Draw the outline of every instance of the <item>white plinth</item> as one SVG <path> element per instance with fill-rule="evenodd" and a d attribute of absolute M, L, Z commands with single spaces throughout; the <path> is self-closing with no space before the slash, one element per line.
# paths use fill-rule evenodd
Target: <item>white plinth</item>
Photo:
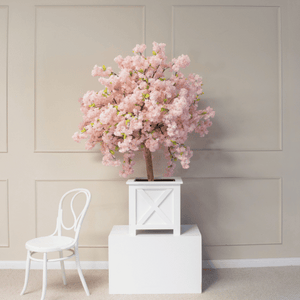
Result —
<path fill-rule="evenodd" d="M 109 294 L 169 294 L 202 293 L 202 240 L 200 231 L 196 225 L 181 225 L 181 235 L 175 236 L 169 233 L 159 233 L 147 231 L 136 236 L 129 235 L 129 226 L 114 226 L 109 236 Z"/>

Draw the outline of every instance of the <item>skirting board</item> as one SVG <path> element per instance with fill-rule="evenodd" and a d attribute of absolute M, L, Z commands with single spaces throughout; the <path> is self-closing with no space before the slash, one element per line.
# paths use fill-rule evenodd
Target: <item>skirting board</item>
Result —
<path fill-rule="evenodd" d="M 203 260 L 203 269 L 211 269 L 232 268 L 249 268 L 266 267 L 270 267 L 293 266 L 300 266 L 300 258 L 268 258 L 266 259 L 240 259 L 218 260 Z"/>
<path fill-rule="evenodd" d="M 90 269 L 108 269 L 108 261 L 80 261 L 81 268 L 89 270 Z M 26 261 L 0 261 L 0 269 L 25 269 L 26 265 Z M 30 269 L 42 270 L 42 262 L 31 261 Z M 64 263 L 65 269 L 76 269 L 76 265 L 75 261 L 65 261 Z M 47 265 L 47 269 L 60 269 L 60 264 L 59 262 L 55 262 L 53 263 L 48 263 Z"/>
<path fill-rule="evenodd" d="M 203 269 L 210 269 L 233 268 L 246 268 L 269 267 L 292 266 L 300 266 L 300 258 L 271 258 L 267 259 L 243 259 L 221 260 L 203 260 Z M 82 261 L 80 262 L 82 269 L 108 269 L 108 261 Z M 26 261 L 0 261 L 0 269 L 25 269 Z M 65 261 L 65 269 L 76 269 L 75 262 L 73 261 Z M 42 270 L 42 263 L 31 261 L 31 269 L 35 269 Z M 60 269 L 60 263 L 49 263 L 47 267 L 50 269 Z"/>

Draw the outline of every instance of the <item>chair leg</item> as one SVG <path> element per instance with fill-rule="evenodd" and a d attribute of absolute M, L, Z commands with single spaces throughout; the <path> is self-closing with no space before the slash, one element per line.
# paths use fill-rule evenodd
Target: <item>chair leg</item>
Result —
<path fill-rule="evenodd" d="M 43 264 L 43 282 L 42 295 L 41 300 L 44 300 L 46 292 L 47 282 L 47 253 L 44 253 Z"/>
<path fill-rule="evenodd" d="M 28 283 L 29 274 L 30 268 L 30 261 L 31 263 L 30 256 L 30 252 L 28 249 L 27 254 L 26 266 L 25 275 L 25 280 L 24 284 L 23 289 L 20 295 L 23 295 L 25 293 Z"/>
<path fill-rule="evenodd" d="M 82 271 L 80 265 L 78 249 L 78 247 L 76 244 L 75 249 L 75 253 L 76 265 L 79 275 L 81 281 L 85 291 L 88 297 L 90 295 L 89 290 L 87 286 L 86 282 L 82 273 Z"/>
<path fill-rule="evenodd" d="M 64 285 L 65 285 L 67 284 L 66 279 L 64 264 L 64 261 L 61 260 L 60 263 L 62 272 L 63 280 Z M 59 251 L 60 257 L 61 259 L 63 256 L 63 255 L 62 251 Z"/>

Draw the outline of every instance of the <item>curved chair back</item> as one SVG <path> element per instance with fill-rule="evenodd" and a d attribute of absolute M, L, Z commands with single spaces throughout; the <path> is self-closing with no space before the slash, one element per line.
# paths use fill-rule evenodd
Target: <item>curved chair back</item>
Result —
<path fill-rule="evenodd" d="M 57 221 L 56 228 L 55 232 L 51 235 L 55 235 L 57 233 L 58 237 L 62 235 L 62 227 L 66 230 L 71 230 L 73 229 L 75 233 L 75 240 L 77 243 L 79 235 L 79 234 L 83 220 L 85 216 L 91 200 L 91 194 L 89 190 L 81 188 L 77 188 L 79 189 L 74 189 L 67 192 L 63 195 L 60 201 L 59 205 Z M 74 218 L 74 222 L 72 226 L 70 227 L 66 227 L 63 222 L 63 202 L 67 195 L 73 193 L 75 192 L 71 200 L 70 206 L 72 214 Z M 86 195 L 86 201 L 84 206 L 78 216 L 75 214 L 73 206 L 74 200 L 77 196 L 82 193 Z"/>

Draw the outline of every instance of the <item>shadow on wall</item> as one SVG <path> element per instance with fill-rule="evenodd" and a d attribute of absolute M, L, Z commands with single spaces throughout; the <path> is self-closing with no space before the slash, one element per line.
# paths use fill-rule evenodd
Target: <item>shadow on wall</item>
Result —
<path fill-rule="evenodd" d="M 181 224 L 197 224 L 202 234 L 202 238 L 203 246 L 210 245 L 211 240 L 215 241 L 220 233 L 220 224 L 216 224 L 217 216 L 223 214 L 219 207 L 220 195 L 215 184 L 214 180 L 206 179 L 185 179 L 182 187 L 181 208 Z M 208 258 L 203 255 L 203 259 L 210 259 Z"/>
<path fill-rule="evenodd" d="M 176 172 L 175 176 L 181 176 L 183 179 L 181 198 L 181 224 L 197 224 L 202 234 L 202 241 L 204 246 L 209 245 L 222 244 L 223 240 L 221 227 L 226 228 L 226 224 L 221 224 L 224 220 L 222 208 L 222 194 L 218 180 L 213 178 L 228 177 L 233 175 L 230 170 L 234 163 L 233 157 L 228 152 L 220 150 L 210 150 L 213 146 L 215 140 L 217 140 L 226 135 L 224 128 L 220 124 L 217 119 L 213 119 L 213 125 L 209 129 L 209 134 L 202 138 L 193 133 L 189 138 L 190 144 L 192 144 L 193 156 L 191 159 L 190 168 L 185 170 L 179 167 Z M 210 259 L 209 255 L 203 247 L 203 259 Z M 218 242 L 218 237 L 220 237 L 220 242 Z"/>

